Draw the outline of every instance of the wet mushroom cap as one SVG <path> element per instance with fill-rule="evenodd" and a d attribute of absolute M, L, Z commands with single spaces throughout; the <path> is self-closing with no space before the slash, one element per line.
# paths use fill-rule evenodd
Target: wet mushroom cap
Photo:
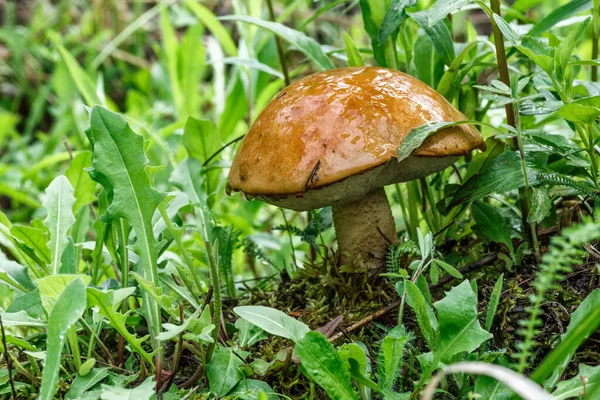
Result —
<path fill-rule="evenodd" d="M 249 131 L 234 159 L 228 179 L 228 192 L 241 191 L 250 197 L 257 197 L 270 203 L 297 210 L 307 210 L 346 201 L 353 201 L 378 187 L 422 177 L 445 168 L 470 151 L 483 146 L 483 140 L 476 129 L 467 125 L 446 128 L 432 135 L 407 159 L 398 164 L 395 157 L 397 149 L 410 130 L 429 122 L 466 120 L 465 116 L 457 110 L 441 95 L 419 80 L 403 73 L 379 67 L 351 67 L 330 70 L 314 74 L 295 82 L 280 92 L 263 110 Z"/>

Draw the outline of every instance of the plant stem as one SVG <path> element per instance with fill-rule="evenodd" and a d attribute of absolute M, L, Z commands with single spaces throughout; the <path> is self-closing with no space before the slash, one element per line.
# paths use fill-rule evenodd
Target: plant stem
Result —
<path fill-rule="evenodd" d="M 281 40 L 277 35 L 275 38 L 278 55 L 282 71 L 284 78 L 285 86 L 289 86 L 290 82 L 289 73 L 287 68 L 287 64 L 285 59 L 285 55 L 281 41 Z M 275 16 L 272 0 L 266 0 L 267 4 L 271 21 L 277 22 Z"/>
<path fill-rule="evenodd" d="M 507 86 L 511 86 L 503 34 L 495 22 L 491 15 L 490 17 L 493 31 L 497 57 L 497 61 L 500 79 Z M 531 230 L 531 227 L 528 222 L 527 217 L 529 214 L 528 188 L 519 188 L 519 202 L 521 213 L 522 224 L 526 240 L 530 242 L 532 248 L 535 248 L 535 241 L 533 238 L 534 234 Z M 505 105 L 506 118 L 508 124 L 516 129 L 517 125 L 513 105 L 509 103 Z M 500 6 L 500 0 L 490 0 L 491 11 L 501 17 Z M 520 147 L 518 138 L 513 138 L 513 146 L 522 151 Z"/>
<path fill-rule="evenodd" d="M 13 376 L 12 371 L 12 365 L 11 360 L 9 356 L 9 352 L 6 341 L 4 327 L 0 316 L 0 333 L 2 337 L 2 345 L 4 350 L 4 354 L 5 362 L 7 366 L 8 376 L 13 399 L 17 400 L 17 396 L 14 384 Z"/>
<path fill-rule="evenodd" d="M 221 292 L 219 270 L 211 241 L 205 240 L 205 247 L 210 268 L 210 272 L 213 289 L 214 303 L 214 308 L 213 323 L 215 326 L 215 331 L 213 335 L 214 342 L 210 344 L 209 348 L 207 350 L 206 360 L 210 361 L 215 346 L 218 339 L 220 329 L 222 308 L 221 307 Z"/>
<path fill-rule="evenodd" d="M 160 205 L 159 207 L 159 211 L 166 225 L 168 230 L 173 238 L 184 260 L 190 274 L 193 278 L 196 285 L 199 291 L 201 290 L 202 286 L 197 275 L 194 270 L 193 264 L 193 260 L 184 245 L 179 234 L 178 234 L 175 226 L 169 217 L 166 210 L 166 206 Z"/>
<path fill-rule="evenodd" d="M 289 229 L 289 225 L 285 212 L 281 207 L 280 209 L 281 213 L 282 213 L 285 224 L 286 230 L 289 240 L 291 248 L 291 251 L 293 266 L 292 272 L 295 272 L 298 264 L 296 259 L 292 235 Z"/>

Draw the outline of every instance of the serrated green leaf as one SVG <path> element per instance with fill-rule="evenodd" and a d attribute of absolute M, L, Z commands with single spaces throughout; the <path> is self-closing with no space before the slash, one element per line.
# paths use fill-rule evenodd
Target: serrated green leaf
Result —
<path fill-rule="evenodd" d="M 67 332 L 77 321 L 83 314 L 86 308 L 85 294 L 86 286 L 82 279 L 76 279 L 70 283 L 60 295 L 57 300 L 55 306 L 49 316 L 48 323 L 46 354 L 44 368 L 42 372 L 42 381 L 39 399 L 44 400 L 51 400 L 57 388 L 58 376 L 61 363 L 61 355 L 65 342 Z"/>
<path fill-rule="evenodd" d="M 469 281 L 465 281 L 458 286 L 453 288 L 446 294 L 445 298 L 435 303 L 434 306 L 438 312 L 439 334 L 436 349 L 436 358 L 443 362 L 447 362 L 456 354 L 462 352 L 471 352 L 478 348 L 482 343 L 490 339 L 492 335 L 481 327 L 478 319 L 477 304 L 477 298 L 470 285 Z"/>
<path fill-rule="evenodd" d="M 315 382 L 325 390 L 330 398 L 334 400 L 346 400 L 353 399 L 358 400 L 358 396 L 351 383 L 349 370 L 338 354 L 333 346 L 321 333 L 314 331 L 310 331 L 304 335 L 304 337 L 297 341 L 295 349 L 296 353 L 300 359 L 304 374 Z"/>
<path fill-rule="evenodd" d="M 87 150 L 76 155 L 71 162 L 70 165 L 65 174 L 74 189 L 75 202 L 73 206 L 73 212 L 76 214 L 82 206 L 90 204 L 96 199 L 94 194 L 96 185 L 91 179 L 86 170 L 87 168 L 91 167 L 92 153 Z"/>
<path fill-rule="evenodd" d="M 391 389 L 394 385 L 399 376 L 402 369 L 402 360 L 405 346 L 411 339 L 410 335 L 402 325 L 397 326 L 388 333 L 381 344 L 378 363 L 379 375 L 379 386 L 386 389 Z"/>
<path fill-rule="evenodd" d="M 407 297 L 407 303 L 414 309 L 418 324 L 430 350 L 435 350 L 435 334 L 432 322 L 431 323 L 429 306 L 420 290 L 415 284 L 408 280 L 405 280 L 405 290 Z"/>
<path fill-rule="evenodd" d="M 113 328 L 117 330 L 129 344 L 133 351 L 137 352 L 144 360 L 150 364 L 152 364 L 152 355 L 148 353 L 143 349 L 142 344 L 149 336 L 138 338 L 127 330 L 127 316 L 116 311 L 114 306 L 115 304 L 115 292 L 111 290 L 104 292 L 92 287 L 87 287 L 87 300 L 90 307 L 97 306 L 101 314 L 107 318 Z"/>
<path fill-rule="evenodd" d="M 496 282 L 488 303 L 484 328 L 485 330 L 490 331 L 492 326 L 495 315 L 499 304 L 502 291 L 504 276 L 502 273 Z"/>
<path fill-rule="evenodd" d="M 93 149 L 92 166 L 90 173 L 92 179 L 100 183 L 107 192 L 112 191 L 112 201 L 100 219 L 107 222 L 119 218 L 125 219 L 132 227 L 137 237 L 132 249 L 139 256 L 139 262 L 144 278 L 159 286 L 157 265 L 158 243 L 153 233 L 152 217 L 167 194 L 158 191 L 152 187 L 146 168 L 147 161 L 144 151 L 143 137 L 134 133 L 123 117 L 104 108 L 94 107 L 91 116 L 90 128 L 87 133 Z M 153 299 L 146 294 L 143 302 L 154 348 L 159 348 L 155 338 L 160 332 L 161 321 L 159 307 Z"/>
<path fill-rule="evenodd" d="M 47 216 L 44 222 L 50 233 L 50 239 L 47 243 L 51 256 L 51 274 L 58 274 L 60 269 L 62 253 L 67 245 L 67 233 L 72 225 L 76 222 L 73 212 L 73 206 L 75 202 L 74 191 L 68 179 L 63 174 L 53 180 L 46 190 L 46 199 L 43 204 L 47 211 Z"/>

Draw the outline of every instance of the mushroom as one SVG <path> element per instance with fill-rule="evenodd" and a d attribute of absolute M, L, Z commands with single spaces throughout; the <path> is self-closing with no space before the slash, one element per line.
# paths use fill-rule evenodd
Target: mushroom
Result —
<path fill-rule="evenodd" d="M 403 73 L 379 67 L 350 67 L 329 70 L 308 76 L 283 89 L 262 111 L 250 129 L 233 161 L 228 178 L 227 193 L 241 191 L 249 198 L 256 198 L 277 206 L 298 211 L 306 211 L 332 205 L 333 216 L 341 264 L 375 270 L 384 266 L 388 245 L 398 240 L 393 217 L 384 186 L 424 177 L 444 169 L 472 150 L 483 146 L 483 140 L 478 131 L 471 126 L 461 125 L 445 128 L 432 135 L 406 159 L 400 162 L 396 159 L 397 149 L 410 130 L 430 122 L 460 121 L 467 119 L 441 95 L 419 80 Z"/>

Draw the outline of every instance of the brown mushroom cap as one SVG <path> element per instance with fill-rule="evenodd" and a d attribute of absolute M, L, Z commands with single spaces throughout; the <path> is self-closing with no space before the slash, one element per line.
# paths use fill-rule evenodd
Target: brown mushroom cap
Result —
<path fill-rule="evenodd" d="M 441 170 L 472 150 L 483 146 L 483 139 L 475 128 L 465 125 L 447 128 L 432 135 L 407 159 L 400 163 L 396 161 L 396 150 L 410 130 L 429 122 L 466 120 L 465 116 L 457 110 L 442 96 L 424 83 L 406 74 L 379 67 L 352 67 L 330 70 L 311 75 L 293 83 L 282 91 L 262 111 L 245 138 L 233 162 L 228 179 L 228 191 L 240 191 L 271 203 L 298 210 L 316 208 L 342 201 L 338 193 L 345 192 L 344 198 L 354 200 L 374 189 L 392 183 L 414 179 Z"/>

